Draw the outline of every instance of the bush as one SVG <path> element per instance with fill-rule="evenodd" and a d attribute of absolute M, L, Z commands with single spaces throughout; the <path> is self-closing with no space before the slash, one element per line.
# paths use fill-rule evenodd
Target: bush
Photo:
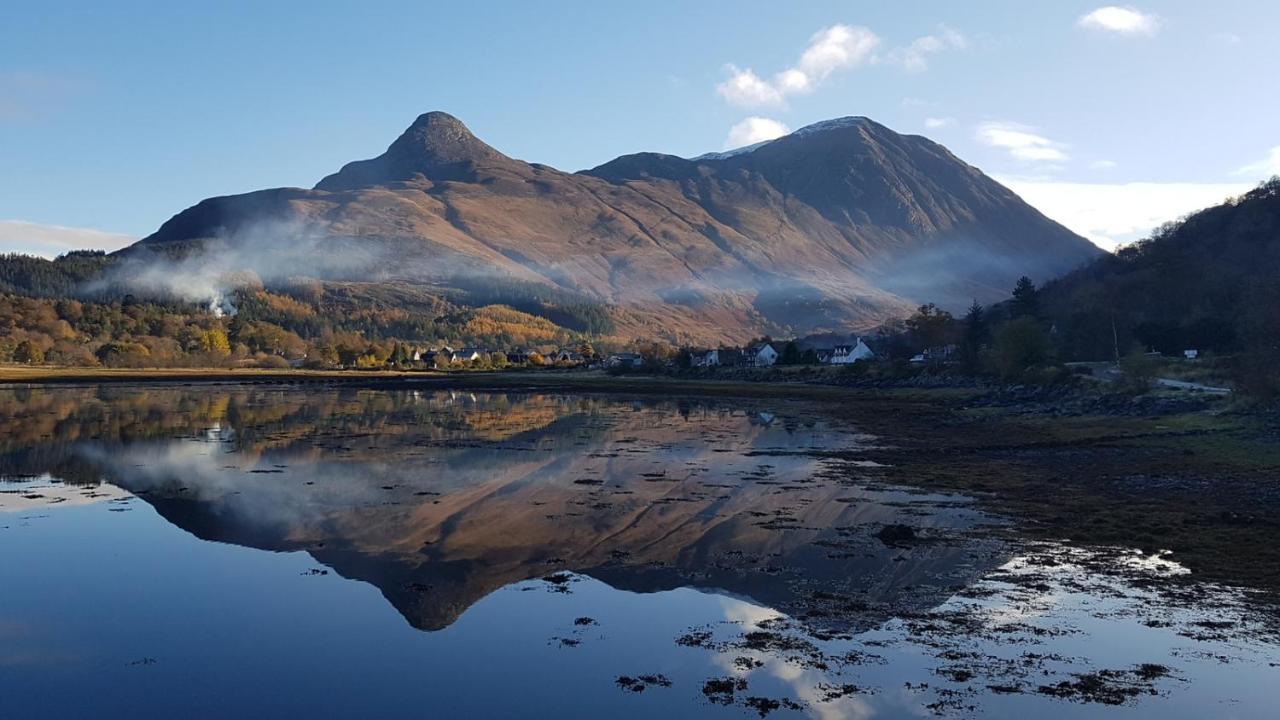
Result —
<path fill-rule="evenodd" d="M 1047 363 L 1050 359 L 1050 344 L 1048 336 L 1038 321 L 1029 315 L 1012 320 L 1004 325 L 996 335 L 993 353 L 993 361 L 999 374 L 1006 379 L 1016 379 L 1029 368 Z"/>
<path fill-rule="evenodd" d="M 255 367 L 267 369 L 287 369 L 291 367 L 289 361 L 281 356 L 273 355 L 261 355 L 254 358 L 253 363 Z"/>
<path fill-rule="evenodd" d="M 1120 367 L 1124 375 L 1125 383 L 1133 390 L 1137 392 L 1144 392 L 1150 388 L 1156 376 L 1157 364 L 1155 360 L 1149 357 L 1139 348 L 1136 348 L 1121 360 Z"/>

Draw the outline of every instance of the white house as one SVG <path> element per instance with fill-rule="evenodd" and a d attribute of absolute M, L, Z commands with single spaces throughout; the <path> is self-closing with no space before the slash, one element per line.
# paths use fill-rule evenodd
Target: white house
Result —
<path fill-rule="evenodd" d="M 1198 349 L 1186 349 L 1183 353 L 1185 359 L 1190 360 L 1196 360 L 1198 357 Z"/>
<path fill-rule="evenodd" d="M 852 364 L 860 360 L 871 360 L 874 356 L 874 352 L 865 344 L 861 338 L 858 338 L 856 344 L 852 345 L 837 345 L 832 351 L 829 361 L 830 364 Z"/>
<path fill-rule="evenodd" d="M 719 354 L 718 350 L 713 349 L 705 352 L 693 352 L 691 358 L 691 365 L 694 367 L 716 367 L 720 365 Z"/>
<path fill-rule="evenodd" d="M 745 359 L 747 363 L 756 367 L 766 367 L 773 366 L 776 362 L 778 358 L 778 353 L 770 343 L 762 343 L 748 348 L 745 354 Z"/>
<path fill-rule="evenodd" d="M 624 367 L 639 368 L 643 366 L 644 359 L 639 353 L 617 353 L 612 355 L 608 358 L 607 365 L 611 367 Z"/>
<path fill-rule="evenodd" d="M 451 359 L 454 363 L 465 362 L 471 362 L 481 359 L 483 353 L 480 349 L 474 348 L 462 348 L 452 352 Z"/>

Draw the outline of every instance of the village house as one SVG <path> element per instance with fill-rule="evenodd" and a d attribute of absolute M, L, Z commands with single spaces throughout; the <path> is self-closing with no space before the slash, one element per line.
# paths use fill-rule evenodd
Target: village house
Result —
<path fill-rule="evenodd" d="M 692 351 L 690 357 L 690 363 L 692 367 L 699 367 L 704 368 L 720 366 L 719 350 L 713 349 L 705 351 Z"/>
<path fill-rule="evenodd" d="M 638 353 L 616 353 L 608 357 L 607 364 L 610 367 L 618 367 L 639 368 L 643 366 L 644 361 L 643 356 Z"/>
<path fill-rule="evenodd" d="M 823 351 L 819 351 L 819 361 L 837 365 L 852 364 L 861 360 L 869 360 L 874 358 L 874 352 L 859 337 L 854 345 L 837 345 L 830 352 L 829 359 L 823 360 L 822 355 Z"/>
<path fill-rule="evenodd" d="M 937 364 L 951 362 L 957 351 L 958 346 L 953 344 L 931 347 L 925 349 L 920 353 L 912 357 L 909 362 L 916 364 L 926 364 L 924 363 Z"/>
<path fill-rule="evenodd" d="M 586 360 L 582 354 L 565 349 L 563 349 L 554 355 L 554 362 L 568 364 L 581 364 Z"/>
<path fill-rule="evenodd" d="M 771 343 L 760 343 L 747 348 L 745 354 L 746 365 L 757 367 L 769 367 L 774 365 L 777 361 L 779 354 Z"/>
<path fill-rule="evenodd" d="M 453 363 L 473 362 L 479 360 L 488 353 L 478 348 L 461 348 L 452 352 L 450 358 Z"/>

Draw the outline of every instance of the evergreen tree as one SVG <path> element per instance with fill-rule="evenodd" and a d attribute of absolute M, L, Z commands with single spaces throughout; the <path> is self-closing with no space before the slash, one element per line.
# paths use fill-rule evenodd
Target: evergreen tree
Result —
<path fill-rule="evenodd" d="M 1026 276 L 1021 276 L 1012 292 L 1012 300 L 1010 304 L 1010 310 L 1013 318 L 1027 317 L 1038 318 L 1040 314 L 1039 291 L 1031 279 Z"/>
<path fill-rule="evenodd" d="M 963 319 L 963 339 L 961 345 L 962 359 L 968 371 L 973 372 L 977 370 L 979 363 L 981 349 L 988 339 L 988 326 L 985 314 L 985 309 L 975 299 L 971 304 Z"/>

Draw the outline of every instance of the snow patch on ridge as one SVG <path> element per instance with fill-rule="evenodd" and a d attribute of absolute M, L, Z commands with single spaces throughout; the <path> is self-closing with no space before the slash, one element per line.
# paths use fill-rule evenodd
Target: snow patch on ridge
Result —
<path fill-rule="evenodd" d="M 848 116 L 818 122 L 803 127 L 781 137 L 722 152 L 713 152 L 705 153 L 688 159 L 694 162 L 716 160 L 723 160 L 753 152 L 767 145 L 789 137 L 800 137 L 819 132 L 859 126 L 870 121 L 863 116 Z"/>
<path fill-rule="evenodd" d="M 775 141 L 777 139 L 771 139 L 727 151 L 719 152 L 711 152 L 690 158 L 691 161 L 722 160 L 752 152 L 766 145 Z"/>

